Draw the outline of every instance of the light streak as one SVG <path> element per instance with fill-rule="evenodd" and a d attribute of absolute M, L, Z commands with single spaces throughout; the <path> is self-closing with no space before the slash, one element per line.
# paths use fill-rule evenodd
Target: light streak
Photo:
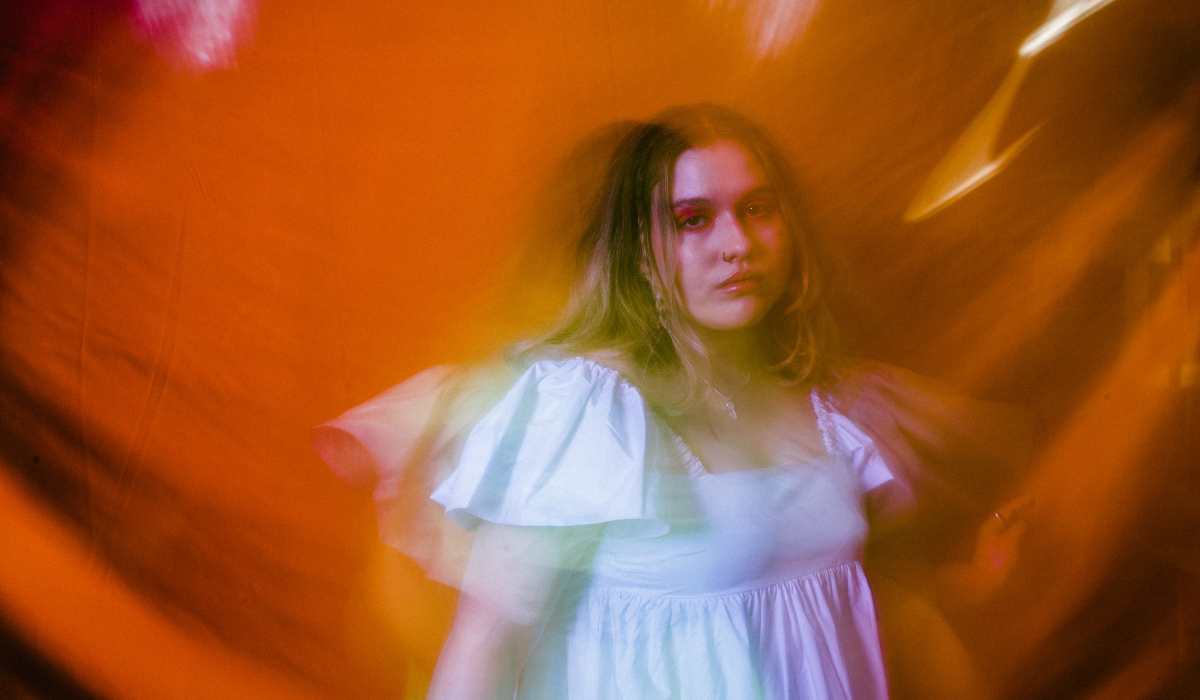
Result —
<path fill-rule="evenodd" d="M 1061 37 L 1080 21 L 1113 0 L 1056 0 L 1046 21 L 1031 33 L 1020 46 L 1016 62 L 1001 85 L 980 112 L 933 170 L 905 212 L 904 219 L 909 222 L 920 221 L 941 210 L 996 175 L 1024 148 L 1040 126 L 1032 128 L 1015 141 L 997 157 L 993 157 L 996 138 L 1005 121 L 1013 99 L 1022 84 L 1034 57 L 1044 48 Z"/>
<path fill-rule="evenodd" d="M 1032 128 L 1014 142 L 997 157 L 992 156 L 996 138 L 1006 118 L 1013 99 L 1021 85 L 1031 63 L 1029 59 L 1019 57 L 1002 84 L 936 167 L 916 195 L 906 211 L 904 220 L 913 222 L 926 218 L 947 206 L 995 175 L 1017 155 L 1031 139 L 1040 126 Z"/>
<path fill-rule="evenodd" d="M 1113 1 L 1111 0 L 1056 0 L 1046 21 L 1027 37 L 1018 50 L 1018 55 L 1025 58 L 1032 57 L 1057 40 L 1080 21 Z"/>

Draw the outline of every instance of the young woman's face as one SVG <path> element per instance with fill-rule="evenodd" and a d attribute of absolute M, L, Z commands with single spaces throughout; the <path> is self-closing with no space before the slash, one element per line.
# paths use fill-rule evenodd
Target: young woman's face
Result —
<path fill-rule="evenodd" d="M 677 281 L 685 307 L 695 324 L 713 330 L 731 330 L 757 325 L 783 294 L 791 273 L 791 238 L 783 222 L 776 197 L 759 164 L 736 142 L 724 140 L 685 151 L 675 162 L 672 205 L 677 234 Z"/>

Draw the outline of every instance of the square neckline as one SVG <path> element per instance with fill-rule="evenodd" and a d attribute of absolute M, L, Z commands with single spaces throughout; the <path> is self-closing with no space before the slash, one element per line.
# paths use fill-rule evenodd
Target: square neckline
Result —
<path fill-rule="evenodd" d="M 840 454 L 832 435 L 833 429 L 826 400 L 816 386 L 812 387 L 809 394 L 826 454 L 804 462 L 787 463 L 717 472 L 709 470 L 690 448 L 686 442 L 669 424 L 646 398 L 639 387 L 628 379 L 622 372 L 599 361 L 579 355 L 580 360 L 599 369 L 610 373 L 633 390 L 637 395 L 658 426 L 671 439 L 690 477 L 716 477 L 744 473 L 762 473 L 796 469 L 828 459 L 840 460 Z"/>

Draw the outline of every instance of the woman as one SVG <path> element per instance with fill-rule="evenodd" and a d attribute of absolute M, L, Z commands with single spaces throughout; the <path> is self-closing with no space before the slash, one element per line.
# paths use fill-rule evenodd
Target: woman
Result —
<path fill-rule="evenodd" d="M 825 303 L 825 282 L 795 200 L 792 180 L 776 149 L 757 127 L 733 112 L 713 106 L 675 108 L 630 132 L 611 160 L 593 217 L 581 242 L 578 280 L 561 324 L 547 335 L 518 349 L 519 378 L 451 450 L 454 469 L 431 495 L 452 521 L 474 532 L 454 625 L 436 668 L 429 698 L 451 698 L 884 698 L 888 694 L 871 592 L 859 560 L 867 528 L 863 499 L 895 481 L 869 438 L 838 412 L 825 392 L 837 376 L 834 332 Z M 338 469 L 339 456 L 318 445 Z"/>

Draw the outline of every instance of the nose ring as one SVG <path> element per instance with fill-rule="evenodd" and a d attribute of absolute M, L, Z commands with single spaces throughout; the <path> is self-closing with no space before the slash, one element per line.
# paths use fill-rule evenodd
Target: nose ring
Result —
<path fill-rule="evenodd" d="M 722 252 L 721 257 L 724 262 L 732 262 L 736 256 L 736 255 L 732 253 Z"/>

